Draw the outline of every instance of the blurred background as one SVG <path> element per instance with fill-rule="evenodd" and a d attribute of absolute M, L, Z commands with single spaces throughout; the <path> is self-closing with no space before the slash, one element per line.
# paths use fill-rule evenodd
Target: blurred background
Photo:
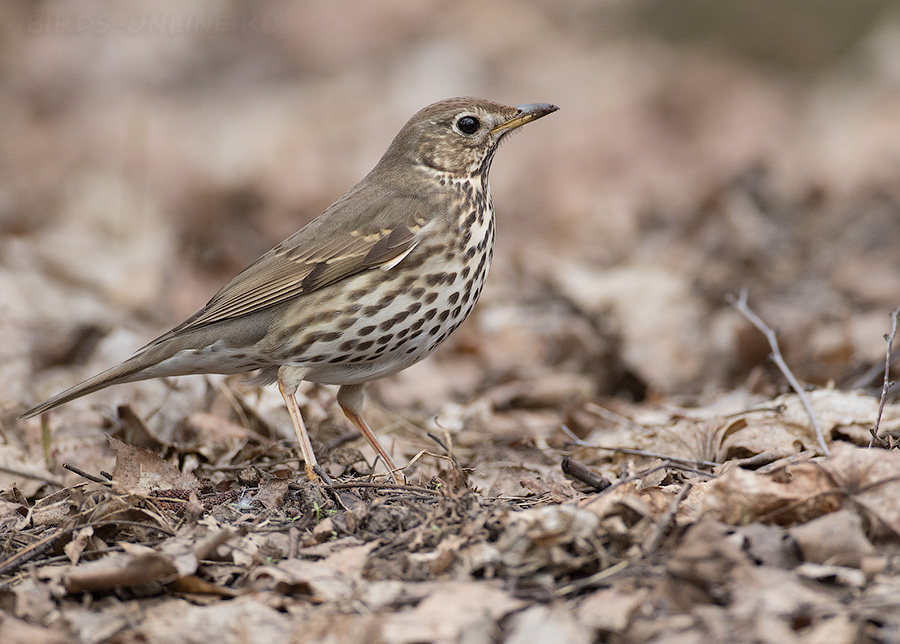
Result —
<path fill-rule="evenodd" d="M 900 3 L 883 0 L 581 0 L 269 1 L 205 0 L 194 2 L 8 0 L 0 5 L 0 406 L 10 414 L 120 359 L 196 310 L 240 269 L 320 213 L 373 166 L 403 123 L 418 109 L 441 98 L 468 94 L 507 103 L 553 102 L 562 109 L 508 141 L 496 156 L 491 181 L 499 228 L 494 268 L 476 314 L 432 359 L 373 388 L 375 399 L 389 405 L 428 408 L 494 391 L 496 406 L 609 396 L 633 399 L 697 396 L 738 387 L 779 389 L 783 381 L 767 362 L 768 345 L 725 301 L 746 287 L 752 307 L 779 332 L 787 360 L 804 381 L 843 387 L 881 385 L 866 370 L 882 362 L 890 311 L 900 305 Z"/>

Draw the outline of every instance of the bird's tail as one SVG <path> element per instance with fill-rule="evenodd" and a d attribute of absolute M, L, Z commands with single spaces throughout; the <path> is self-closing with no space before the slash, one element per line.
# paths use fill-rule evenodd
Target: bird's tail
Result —
<path fill-rule="evenodd" d="M 154 376 L 144 373 L 149 365 L 146 353 L 139 353 L 128 360 L 118 365 L 100 373 L 52 397 L 46 401 L 21 414 L 20 418 L 25 419 L 35 416 L 80 397 L 94 392 L 112 385 L 142 380 Z"/>
<path fill-rule="evenodd" d="M 156 339 L 124 362 L 57 394 L 48 400 L 22 414 L 19 418 L 31 418 L 68 402 L 95 392 L 110 386 L 152 378 L 183 375 L 191 371 L 167 360 L 184 347 L 182 343 L 167 339 L 161 342 Z"/>

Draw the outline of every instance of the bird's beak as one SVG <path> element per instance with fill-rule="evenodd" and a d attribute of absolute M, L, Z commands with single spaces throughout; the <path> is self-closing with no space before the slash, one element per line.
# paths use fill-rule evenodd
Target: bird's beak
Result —
<path fill-rule="evenodd" d="M 537 103 L 515 106 L 519 111 L 514 117 L 494 127 L 491 131 L 492 134 L 506 130 L 511 130 L 525 124 L 540 118 L 558 110 L 557 106 L 545 103 Z"/>

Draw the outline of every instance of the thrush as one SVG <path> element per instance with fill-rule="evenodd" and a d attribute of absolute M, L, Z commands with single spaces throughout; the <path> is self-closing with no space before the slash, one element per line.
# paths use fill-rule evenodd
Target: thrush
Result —
<path fill-rule="evenodd" d="M 336 398 L 350 422 L 356 426 L 397 480 L 398 468 L 362 416 L 365 383 L 401 371 L 432 353 L 470 314 L 481 292 L 492 258 L 496 226 L 487 175 L 499 143 L 513 130 L 559 109 L 551 104 L 530 104 L 513 107 L 475 98 L 451 98 L 423 108 L 404 125 L 373 170 L 312 222 L 259 258 L 212 297 L 208 303 L 188 319 L 142 348 L 132 358 L 60 393 L 21 415 L 26 419 L 108 386 L 152 378 L 209 373 L 227 374 L 257 372 L 256 383 L 277 383 L 289 412 L 305 462 L 307 476 L 315 481 L 317 461 L 294 394 L 303 380 L 340 386 Z"/>

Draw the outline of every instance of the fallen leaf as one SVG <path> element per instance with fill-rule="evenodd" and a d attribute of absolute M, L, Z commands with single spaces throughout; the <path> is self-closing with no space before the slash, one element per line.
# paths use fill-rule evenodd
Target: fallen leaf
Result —
<path fill-rule="evenodd" d="M 535 605 L 515 615 L 511 621 L 511 630 L 509 635 L 505 640 L 505 644 L 531 644 L 537 642 L 544 644 L 589 644 L 595 641 L 594 633 L 588 626 L 576 618 L 567 608 L 560 606 Z"/>
<path fill-rule="evenodd" d="M 843 509 L 814 519 L 804 524 L 792 527 L 788 532 L 796 540 L 805 561 L 821 564 L 833 564 L 849 566 L 859 566 L 865 556 L 875 554 L 876 550 L 863 531 L 862 519 L 855 511 Z"/>
<path fill-rule="evenodd" d="M 412 644 L 420 642 L 448 642 L 463 641 L 474 636 L 492 632 L 498 621 L 525 605 L 523 601 L 512 597 L 496 582 L 450 581 L 439 585 L 412 610 L 385 615 L 382 624 L 382 636 L 385 641 L 394 644 Z"/>
<path fill-rule="evenodd" d="M 110 437 L 109 442 L 116 456 L 116 463 L 112 479 L 126 491 L 145 494 L 154 489 L 181 489 L 197 491 L 200 487 L 197 479 L 191 474 L 182 472 L 153 453 L 143 449 L 134 447 Z"/>
<path fill-rule="evenodd" d="M 576 614 L 580 622 L 587 624 L 603 634 L 611 633 L 620 634 L 625 631 L 635 614 L 648 598 L 649 592 L 645 589 L 640 589 L 633 591 L 615 588 L 605 588 L 594 592 L 579 603 Z"/>

